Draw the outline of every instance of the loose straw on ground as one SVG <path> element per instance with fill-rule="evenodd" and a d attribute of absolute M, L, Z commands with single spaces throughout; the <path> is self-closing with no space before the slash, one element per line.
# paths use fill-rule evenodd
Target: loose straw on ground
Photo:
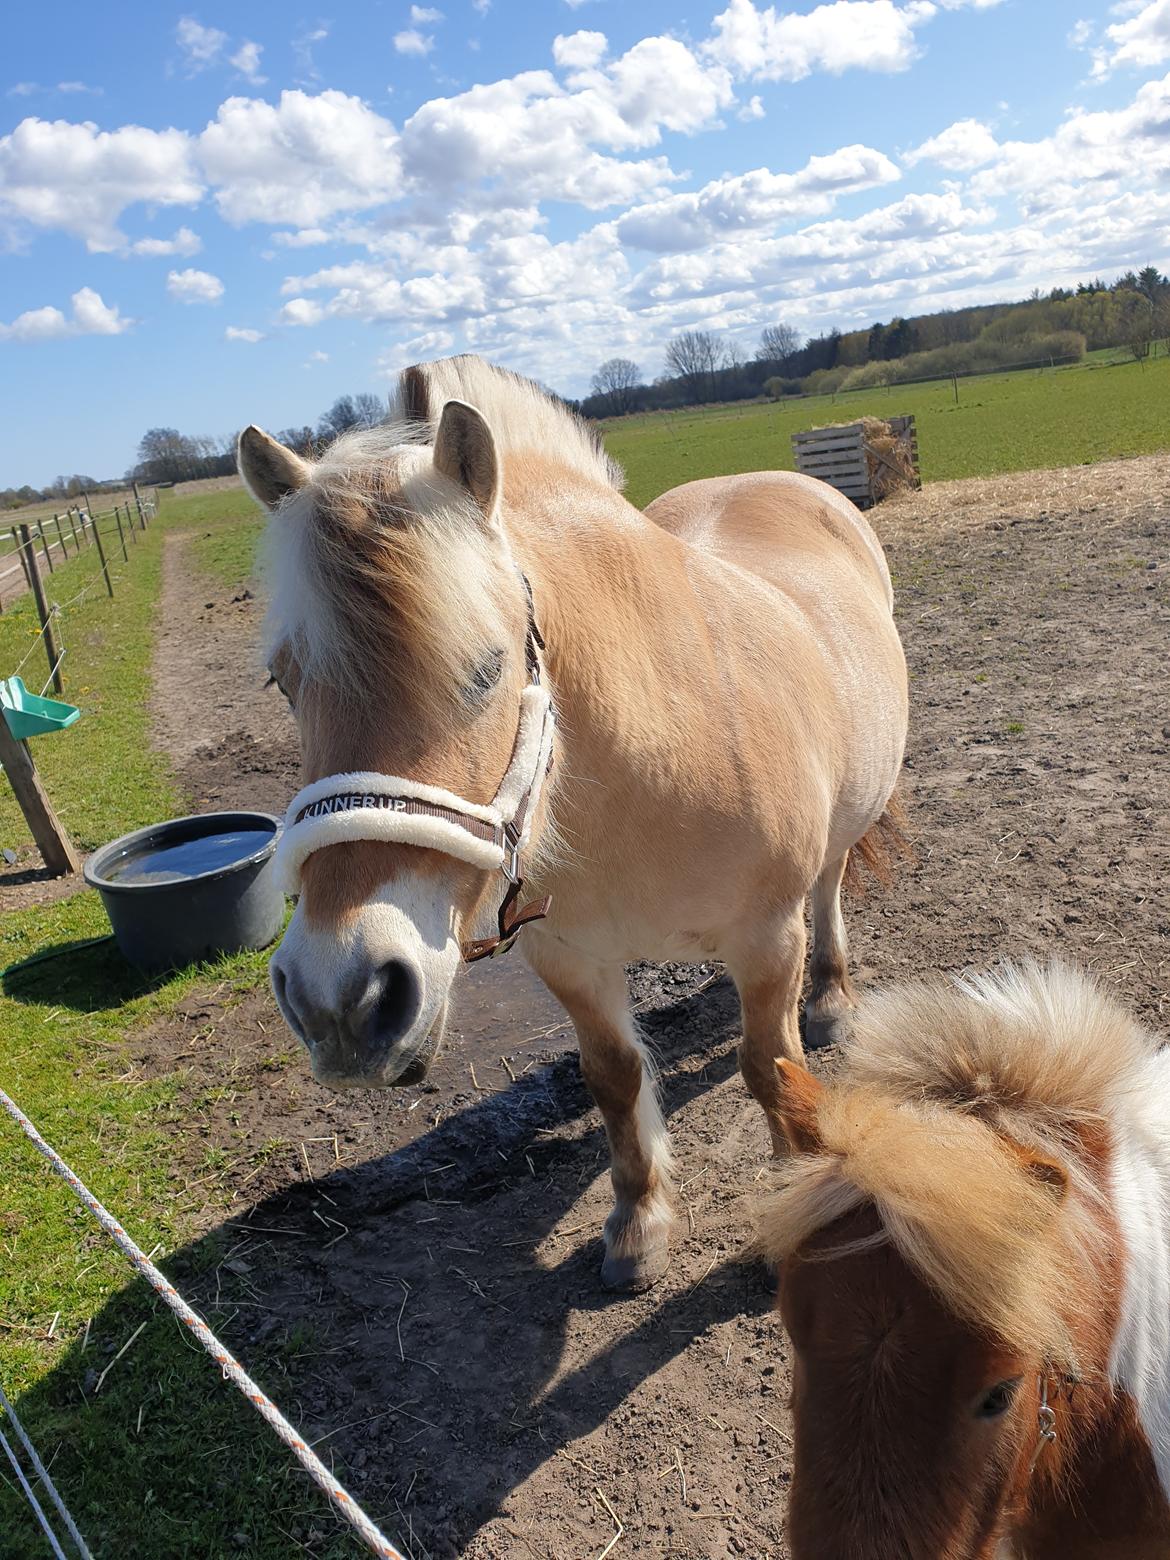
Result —
<path fill-rule="evenodd" d="M 312 1450 L 195 1311 L 189 1305 L 45 1139 L 7 1093 L 0 1089 L 0 1103 L 48 1163 L 69 1186 L 128 1258 L 137 1272 L 150 1284 L 220 1366 L 225 1377 L 233 1381 L 282 1440 L 372 1552 L 385 1560 L 405 1560 L 319 1459 Z"/>

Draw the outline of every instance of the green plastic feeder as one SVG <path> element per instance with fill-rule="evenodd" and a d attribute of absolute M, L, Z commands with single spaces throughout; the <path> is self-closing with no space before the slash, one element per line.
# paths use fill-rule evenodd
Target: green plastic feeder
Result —
<path fill-rule="evenodd" d="M 27 690 L 20 675 L 0 681 L 0 704 L 12 735 L 19 740 L 61 730 L 73 724 L 80 716 L 80 709 L 64 702 L 33 694 Z"/>

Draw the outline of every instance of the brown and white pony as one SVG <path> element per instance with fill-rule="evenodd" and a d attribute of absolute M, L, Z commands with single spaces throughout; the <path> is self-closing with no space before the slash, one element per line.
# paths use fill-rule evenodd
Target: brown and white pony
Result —
<path fill-rule="evenodd" d="M 586 425 L 528 381 L 467 356 L 413 368 L 401 377 L 396 422 L 343 437 L 311 464 L 252 427 L 240 437 L 240 472 L 272 514 L 271 669 L 295 706 L 308 788 L 290 813 L 289 860 L 301 897 L 271 972 L 284 1017 L 309 1050 L 315 1076 L 336 1088 L 417 1081 L 436 1052 L 462 950 L 494 930 L 506 884 L 494 869 L 518 841 L 530 892 L 553 897 L 549 915 L 523 933 L 524 956 L 570 1012 L 578 1034 L 583 1074 L 606 1121 L 617 1205 L 606 1225 L 605 1283 L 640 1288 L 664 1269 L 670 1213 L 670 1150 L 647 1057 L 629 1011 L 624 965 L 633 959 L 725 960 L 743 1005 L 742 1073 L 783 1149 L 774 1058 L 802 1056 L 797 1014 L 805 951 L 803 904 L 812 893 L 813 951 L 808 1030 L 824 1039 L 851 1000 L 839 890 L 849 853 L 883 816 L 901 764 L 907 717 L 906 676 L 883 551 L 861 513 L 829 487 L 788 472 L 697 481 L 662 496 L 642 515 L 621 496 L 620 474 Z M 552 723 L 541 725 L 549 694 L 556 717 L 554 764 L 541 787 Z"/>
<path fill-rule="evenodd" d="M 764 1251 L 781 1265 L 780 1310 L 794 1346 L 795 1467 L 788 1511 L 793 1560 L 1165 1560 L 1170 1541 L 1170 1054 L 1086 978 L 1061 966 L 1027 966 L 973 979 L 898 989 L 861 1004 L 838 1078 L 826 1087 L 796 1064 L 781 1059 L 781 1119 L 796 1155 L 779 1169 L 784 1185 L 762 1212 Z"/>

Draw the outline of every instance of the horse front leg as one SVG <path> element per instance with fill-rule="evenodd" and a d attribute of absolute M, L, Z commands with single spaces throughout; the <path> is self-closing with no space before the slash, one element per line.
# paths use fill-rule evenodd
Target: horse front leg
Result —
<path fill-rule="evenodd" d="M 624 966 L 580 960 L 533 938 L 528 951 L 533 967 L 567 1009 L 576 1029 L 583 1078 L 602 1115 L 609 1143 L 615 1204 L 604 1226 L 605 1255 L 600 1273 L 605 1288 L 632 1293 L 649 1288 L 663 1275 L 669 1263 L 669 1234 L 672 1221 L 672 1154 L 658 1099 L 653 1066 L 630 1013 Z"/>

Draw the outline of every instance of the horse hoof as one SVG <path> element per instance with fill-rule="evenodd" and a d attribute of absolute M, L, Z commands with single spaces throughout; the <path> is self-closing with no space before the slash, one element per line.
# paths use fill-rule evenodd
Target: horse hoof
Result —
<path fill-rule="evenodd" d="M 837 1045 L 846 1037 L 850 1009 L 845 1009 L 821 1014 L 806 1013 L 805 1017 L 804 1042 L 806 1049 L 811 1051 Z"/>
<path fill-rule="evenodd" d="M 608 1292 L 632 1294 L 644 1292 L 655 1285 L 664 1275 L 669 1265 L 669 1248 L 665 1242 L 640 1255 L 620 1256 L 606 1255 L 601 1268 L 601 1284 Z"/>

